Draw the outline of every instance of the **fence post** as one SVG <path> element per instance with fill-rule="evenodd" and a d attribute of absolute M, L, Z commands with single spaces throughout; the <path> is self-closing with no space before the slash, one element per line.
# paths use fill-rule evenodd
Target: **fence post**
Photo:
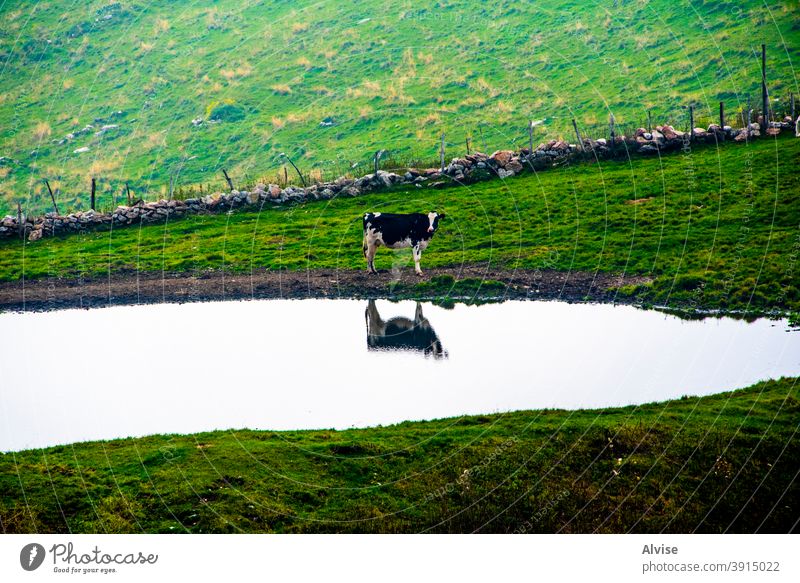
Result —
<path fill-rule="evenodd" d="M 21 204 L 17 201 L 17 216 L 18 234 L 20 239 L 24 239 L 24 226 L 22 222 L 22 217 Z"/>
<path fill-rule="evenodd" d="M 130 207 L 132 202 L 131 195 L 128 183 L 125 183 L 125 187 L 127 196 L 127 203 Z M 202 184 L 201 187 L 202 189 Z"/>
<path fill-rule="evenodd" d="M 379 150 L 375 152 L 374 157 L 374 174 L 377 176 L 379 168 L 379 164 L 380 150 Z"/>
<path fill-rule="evenodd" d="M 60 215 L 56 202 L 54 194 L 51 188 L 47 179 L 45 179 L 45 183 L 50 195 L 56 215 Z"/>
<path fill-rule="evenodd" d="M 651 133 L 652 133 L 652 120 L 651 111 L 649 110 L 647 110 L 648 122 L 648 132 Z"/>
<path fill-rule="evenodd" d="M 580 151 L 583 152 L 585 151 L 581 135 L 580 133 L 575 119 L 573 117 L 572 122 L 572 123 L 578 142 L 578 146 Z"/>
<path fill-rule="evenodd" d="M 440 169 L 443 174 L 445 167 L 445 133 L 441 133 L 440 157 L 440 164 L 441 168 Z"/>
<path fill-rule="evenodd" d="M 724 104 L 721 100 L 719 103 L 719 115 L 720 127 L 723 128 L 725 127 L 724 108 Z"/>
<path fill-rule="evenodd" d="M 95 210 L 95 204 L 96 184 L 96 180 L 93 176 L 91 179 L 91 191 L 90 204 L 91 210 Z"/>
<path fill-rule="evenodd" d="M 470 147 L 471 139 L 468 135 L 465 140 L 466 144 L 466 154 L 469 155 L 470 155 Z"/>
<path fill-rule="evenodd" d="M 689 107 L 689 142 L 693 141 L 694 135 L 694 110 L 692 104 Z"/>
<path fill-rule="evenodd" d="M 307 186 L 306 182 L 302 174 L 298 168 L 290 158 L 285 153 L 281 153 L 281 156 L 283 156 L 295 170 L 299 177 L 304 188 Z M 286 177 L 286 170 L 284 166 L 285 175 Z"/>
<path fill-rule="evenodd" d="M 231 179 L 228 174 L 226 170 L 223 167 L 222 172 L 223 174 L 225 179 L 228 184 L 230 191 L 234 190 L 234 186 Z"/>
<path fill-rule="evenodd" d="M 793 123 L 795 120 L 795 97 L 794 93 L 790 93 L 790 113 Z"/>
<path fill-rule="evenodd" d="M 766 74 L 766 48 L 765 44 L 762 44 L 761 71 L 762 69 L 762 116 L 762 133 L 765 133 L 767 128 L 769 127 L 769 107 Z"/>

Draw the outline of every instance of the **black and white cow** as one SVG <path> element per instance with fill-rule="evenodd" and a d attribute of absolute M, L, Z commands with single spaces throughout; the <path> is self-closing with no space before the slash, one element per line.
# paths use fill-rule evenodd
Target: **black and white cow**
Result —
<path fill-rule="evenodd" d="M 382 245 L 394 249 L 411 247 L 415 264 L 415 272 L 419 275 L 423 275 L 420 266 L 421 252 L 425 250 L 438 227 L 439 221 L 445 217 L 444 213 L 431 212 L 427 213 L 397 214 L 376 212 L 364 214 L 363 227 L 364 232 L 363 247 L 364 255 L 367 261 L 369 273 L 377 273 L 373 263 L 377 248 Z"/>
<path fill-rule="evenodd" d="M 432 356 L 436 359 L 447 358 L 448 354 L 443 348 L 442 344 L 433 328 L 427 319 L 423 316 L 421 303 L 417 302 L 413 321 L 404 317 L 397 317 L 385 321 L 381 318 L 374 300 L 369 300 L 365 315 L 367 327 L 367 342 L 369 350 L 401 350 L 422 352 L 426 356 Z"/>

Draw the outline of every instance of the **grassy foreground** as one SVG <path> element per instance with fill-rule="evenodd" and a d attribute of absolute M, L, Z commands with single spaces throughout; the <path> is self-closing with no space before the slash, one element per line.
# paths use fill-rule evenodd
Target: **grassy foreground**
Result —
<path fill-rule="evenodd" d="M 0 523 L 4 532 L 621 532 L 787 532 L 796 527 L 800 512 L 798 424 L 800 417 L 800 389 L 795 378 L 757 384 L 749 388 L 702 398 L 688 398 L 636 407 L 571 412 L 551 410 L 468 417 L 357 430 L 277 432 L 225 431 L 184 436 L 161 436 L 82 444 L 0 455 Z"/>
<path fill-rule="evenodd" d="M 230 215 L 193 216 L 168 223 L 23 243 L 17 240 L 0 242 L 0 279 L 108 276 L 139 271 L 202 273 L 209 270 L 244 272 L 260 268 L 299 270 L 320 268 L 363 269 L 360 217 L 365 210 L 408 212 L 436 209 L 449 215 L 423 258 L 423 268 L 485 263 L 491 267 L 612 272 L 651 276 L 654 282 L 620 292 L 647 302 L 686 307 L 800 311 L 800 292 L 796 266 L 800 242 L 800 174 L 797 169 L 800 141 L 789 136 L 763 140 L 746 145 L 694 146 L 692 150 L 659 158 L 582 163 L 507 180 L 435 189 L 394 190 L 356 198 L 309 203 L 289 208 L 237 212 Z M 395 256 L 381 249 L 376 262 L 382 270 L 401 260 L 409 270 L 410 251 Z"/>

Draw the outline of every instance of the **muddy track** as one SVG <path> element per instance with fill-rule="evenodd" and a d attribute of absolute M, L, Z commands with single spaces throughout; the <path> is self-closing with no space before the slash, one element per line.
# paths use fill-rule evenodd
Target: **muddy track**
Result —
<path fill-rule="evenodd" d="M 630 302 L 627 298 L 617 297 L 616 288 L 622 285 L 645 283 L 649 279 L 641 276 L 622 276 L 606 273 L 506 270 L 478 265 L 430 269 L 420 278 L 409 269 L 399 274 L 384 271 L 376 275 L 368 275 L 365 271 L 345 270 L 275 271 L 260 270 L 249 273 L 224 273 L 220 271 L 197 273 L 144 272 L 116 273 L 101 278 L 69 279 L 52 278 L 35 280 L 0 282 L 0 311 L 38 311 L 140 304 L 252 299 L 357 298 L 427 298 L 449 296 L 459 299 L 555 299 L 570 301 Z M 458 280 L 490 280 L 504 284 L 502 289 L 495 282 L 488 291 L 478 290 L 465 294 L 440 285 L 433 291 L 418 291 L 416 285 L 442 275 L 449 275 Z"/>

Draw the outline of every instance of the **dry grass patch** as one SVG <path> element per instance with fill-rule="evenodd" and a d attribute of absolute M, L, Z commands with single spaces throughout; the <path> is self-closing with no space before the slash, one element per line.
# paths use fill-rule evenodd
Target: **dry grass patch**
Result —
<path fill-rule="evenodd" d="M 306 111 L 307 112 L 295 113 L 291 113 L 287 115 L 286 122 L 291 124 L 304 122 L 310 117 L 310 112 Z"/>
<path fill-rule="evenodd" d="M 168 20 L 164 18 L 159 18 L 155 20 L 154 30 L 155 34 L 159 34 L 165 32 L 167 32 L 170 28 L 170 24 Z"/>
<path fill-rule="evenodd" d="M 46 122 L 42 121 L 37 123 L 33 131 L 34 138 L 38 140 L 43 140 L 50 136 L 52 132 L 50 125 Z"/>
<path fill-rule="evenodd" d="M 292 94 L 292 88 L 287 84 L 275 84 L 270 87 L 274 93 L 278 95 L 288 95 Z"/>
<path fill-rule="evenodd" d="M 653 197 L 646 197 L 644 198 L 634 199 L 625 201 L 625 204 L 632 205 L 639 205 L 644 203 L 653 199 Z"/>
<path fill-rule="evenodd" d="M 494 87 L 484 78 L 480 76 L 475 82 L 470 85 L 475 90 L 487 95 L 492 98 L 496 97 L 501 92 Z"/>

